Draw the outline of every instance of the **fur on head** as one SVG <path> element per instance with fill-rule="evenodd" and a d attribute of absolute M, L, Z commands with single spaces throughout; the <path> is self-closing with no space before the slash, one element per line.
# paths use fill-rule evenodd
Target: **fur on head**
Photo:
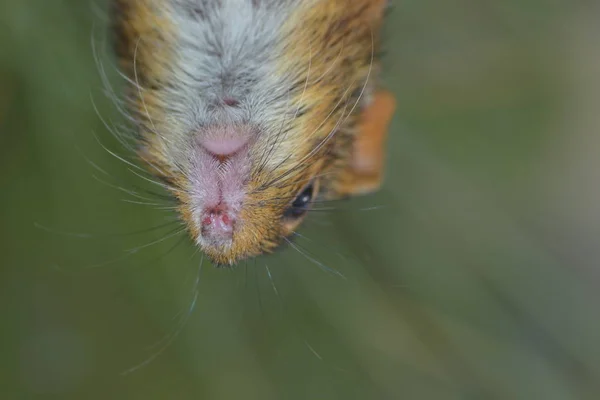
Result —
<path fill-rule="evenodd" d="M 216 264 L 233 264 L 242 259 L 274 250 L 297 226 L 305 215 L 305 210 L 315 198 L 334 198 L 343 195 L 340 185 L 348 165 L 359 111 L 369 98 L 377 69 L 378 38 L 385 0 L 114 0 L 113 23 L 120 66 L 129 79 L 130 111 L 134 116 L 139 134 L 139 155 L 153 173 L 169 187 L 179 204 L 179 211 L 194 241 Z"/>

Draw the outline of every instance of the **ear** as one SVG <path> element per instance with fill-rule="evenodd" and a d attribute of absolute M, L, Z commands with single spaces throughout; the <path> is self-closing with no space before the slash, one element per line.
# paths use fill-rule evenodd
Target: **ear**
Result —
<path fill-rule="evenodd" d="M 360 117 L 358 131 L 354 143 L 350 162 L 342 177 L 338 192 L 339 196 L 348 196 L 364 194 L 376 191 L 381 186 L 385 164 L 385 146 L 389 127 L 395 108 L 396 102 L 394 97 L 390 92 L 381 90 L 375 93 L 371 103 L 364 109 Z"/>

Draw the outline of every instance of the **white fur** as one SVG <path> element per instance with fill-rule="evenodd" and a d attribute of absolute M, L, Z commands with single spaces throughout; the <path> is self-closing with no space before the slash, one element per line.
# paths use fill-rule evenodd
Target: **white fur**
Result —
<path fill-rule="evenodd" d="M 168 106 L 168 120 L 172 130 L 168 133 L 176 145 L 168 147 L 173 159 L 181 159 L 182 154 L 188 153 L 192 137 L 200 132 L 202 127 L 225 125 L 248 125 L 257 127 L 256 154 L 261 154 L 281 127 L 284 118 L 289 118 L 295 107 L 289 103 L 288 93 L 294 80 L 278 71 L 278 63 L 283 57 L 282 25 L 294 10 L 308 0 L 172 0 L 167 11 L 175 29 L 174 58 L 171 62 L 173 76 L 169 78 L 169 87 L 164 94 L 163 102 Z M 226 107 L 221 104 L 223 98 L 235 98 L 239 103 L 239 107 Z M 191 11 L 195 6 L 201 11 L 202 16 Z M 273 159 L 272 166 L 280 161 Z"/>

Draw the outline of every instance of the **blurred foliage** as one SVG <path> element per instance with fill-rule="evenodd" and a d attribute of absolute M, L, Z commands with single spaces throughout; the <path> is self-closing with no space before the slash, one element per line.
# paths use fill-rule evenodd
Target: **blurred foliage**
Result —
<path fill-rule="evenodd" d="M 386 26 L 387 48 L 383 84 L 396 92 L 400 103 L 389 145 L 388 174 L 384 189 L 376 195 L 339 203 L 334 211 L 312 213 L 297 244 L 323 265 L 339 271 L 345 278 L 332 274 L 291 248 L 228 270 L 210 268 L 183 235 L 174 235 L 171 212 L 125 201 L 136 200 L 116 187 L 153 189 L 102 147 L 129 157 L 104 125 L 122 123 L 114 104 L 104 94 L 100 71 L 105 71 L 117 91 L 121 84 L 106 42 L 104 1 L 0 0 L 0 292 L 0 396 L 4 399 L 231 399 L 600 399 L 600 319 L 598 313 L 600 208 L 599 161 L 600 96 L 599 9 L 594 1 L 520 0 L 397 1 Z M 97 48 L 100 62 L 95 62 L 91 43 Z"/>

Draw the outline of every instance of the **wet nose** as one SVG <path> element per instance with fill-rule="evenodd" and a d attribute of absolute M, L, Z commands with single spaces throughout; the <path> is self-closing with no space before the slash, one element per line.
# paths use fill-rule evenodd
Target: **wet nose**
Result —
<path fill-rule="evenodd" d="M 233 232 L 234 218 L 225 210 L 217 208 L 214 208 L 205 210 L 202 220 L 202 234 L 207 237 L 215 239 L 231 239 Z"/>

